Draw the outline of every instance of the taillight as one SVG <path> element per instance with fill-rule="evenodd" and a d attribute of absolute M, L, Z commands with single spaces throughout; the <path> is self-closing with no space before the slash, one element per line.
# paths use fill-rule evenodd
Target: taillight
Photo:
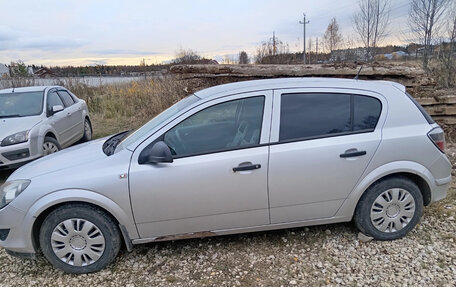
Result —
<path fill-rule="evenodd" d="M 444 131 L 440 128 L 439 127 L 432 129 L 428 134 L 428 136 L 434 144 L 438 147 L 441 152 L 445 152 L 445 140 Z"/>

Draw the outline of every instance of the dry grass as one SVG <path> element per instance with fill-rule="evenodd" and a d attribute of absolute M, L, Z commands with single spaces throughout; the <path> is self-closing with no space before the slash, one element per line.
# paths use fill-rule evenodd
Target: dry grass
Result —
<path fill-rule="evenodd" d="M 143 80 L 120 84 L 110 85 L 102 85 L 98 87 L 91 87 L 85 84 L 68 82 L 62 84 L 78 96 L 87 102 L 93 123 L 94 133 L 94 137 L 102 137 L 119 131 L 138 127 L 146 122 L 162 111 L 187 95 L 184 89 L 185 85 L 181 82 L 170 79 L 143 79 Z"/>

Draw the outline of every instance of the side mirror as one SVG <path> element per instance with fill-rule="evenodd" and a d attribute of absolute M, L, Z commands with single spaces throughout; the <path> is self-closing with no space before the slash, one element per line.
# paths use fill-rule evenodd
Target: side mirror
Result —
<path fill-rule="evenodd" d="M 139 156 L 138 163 L 141 164 L 146 164 L 167 163 L 172 163 L 173 159 L 172 154 L 170 149 L 166 143 L 162 141 L 159 141 L 152 145 L 151 147 L 149 146 L 144 149 Z"/>
<path fill-rule="evenodd" d="M 59 112 L 63 110 L 64 109 L 62 105 L 54 105 L 56 106 L 52 106 L 52 114 L 58 113 Z"/>

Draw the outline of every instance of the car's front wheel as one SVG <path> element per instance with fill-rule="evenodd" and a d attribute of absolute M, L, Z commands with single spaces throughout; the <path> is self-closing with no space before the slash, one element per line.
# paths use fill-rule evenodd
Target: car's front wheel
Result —
<path fill-rule="evenodd" d="M 104 268 L 114 260 L 120 250 L 121 244 L 121 239 L 119 229 L 114 220 L 107 214 L 101 210 L 90 205 L 78 204 L 68 204 L 60 207 L 51 212 L 46 218 L 43 223 L 40 230 L 39 239 L 41 248 L 44 255 L 52 265 L 68 273 L 78 273 L 76 274 L 96 272 Z"/>
<path fill-rule="evenodd" d="M 61 151 L 61 147 L 57 140 L 51 137 L 45 137 L 43 143 L 42 150 L 43 148 L 43 155 L 45 156 L 59 151 L 60 149 Z"/>
<path fill-rule="evenodd" d="M 423 211 L 423 199 L 420 190 L 416 184 L 407 178 L 403 177 L 395 177 L 380 181 L 369 188 L 361 198 L 357 206 L 354 217 L 355 224 L 361 232 L 378 240 L 395 240 L 403 237 L 414 228 L 419 221 Z"/>

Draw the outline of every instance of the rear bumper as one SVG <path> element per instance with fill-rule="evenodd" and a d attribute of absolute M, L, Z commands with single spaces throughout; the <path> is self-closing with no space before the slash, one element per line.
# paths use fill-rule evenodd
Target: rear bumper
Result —
<path fill-rule="evenodd" d="M 444 199 L 447 195 L 452 177 L 451 176 L 439 179 L 435 179 L 434 181 L 435 185 L 431 187 L 431 203 L 434 202 Z"/>
<path fill-rule="evenodd" d="M 433 177 L 433 181 L 431 183 L 431 203 L 444 199 L 447 195 L 447 194 L 452 178 L 451 174 L 452 166 L 450 162 L 446 156 L 443 154 L 428 168 Z"/>

